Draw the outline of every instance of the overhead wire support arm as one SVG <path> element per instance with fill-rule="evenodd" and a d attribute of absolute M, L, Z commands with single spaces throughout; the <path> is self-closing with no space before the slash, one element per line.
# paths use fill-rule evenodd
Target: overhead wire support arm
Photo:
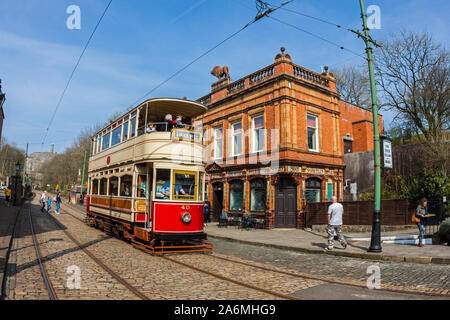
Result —
<path fill-rule="evenodd" d="M 376 42 L 376 41 L 372 39 L 370 35 L 367 37 L 359 31 L 358 30 L 348 29 L 350 32 L 354 33 L 359 37 L 357 38 L 362 38 L 363 40 L 368 41 L 378 48 L 382 46 Z"/>

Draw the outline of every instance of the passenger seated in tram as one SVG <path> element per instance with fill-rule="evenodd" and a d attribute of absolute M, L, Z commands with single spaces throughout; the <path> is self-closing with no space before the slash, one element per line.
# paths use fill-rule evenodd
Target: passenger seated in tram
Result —
<path fill-rule="evenodd" d="M 127 197 L 131 196 L 131 194 L 128 186 L 125 186 L 125 188 L 122 192 L 122 196 L 127 196 Z"/>
<path fill-rule="evenodd" d="M 149 133 L 156 132 L 156 129 L 154 125 L 152 124 L 148 124 L 147 128 L 146 129 L 146 133 Z"/>

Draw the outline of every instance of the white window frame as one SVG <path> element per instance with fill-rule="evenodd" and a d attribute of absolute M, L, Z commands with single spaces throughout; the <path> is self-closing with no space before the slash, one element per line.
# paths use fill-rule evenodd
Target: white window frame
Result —
<path fill-rule="evenodd" d="M 222 159 L 223 157 L 223 142 L 224 138 L 223 133 L 223 128 L 221 127 L 219 127 L 214 129 L 214 158 L 217 159 Z M 218 155 L 218 151 L 219 149 L 217 145 L 217 140 L 218 142 L 217 135 L 217 131 L 220 130 L 221 130 L 222 133 L 221 138 L 222 145 L 220 149 L 220 156 Z"/>
<path fill-rule="evenodd" d="M 262 117 L 263 119 L 263 124 L 264 122 L 264 115 L 259 115 L 252 117 L 252 148 L 253 152 L 258 153 L 256 152 L 261 152 L 264 150 L 265 146 L 265 135 L 264 138 L 264 145 L 262 149 L 258 149 L 256 148 L 257 142 L 257 138 L 255 126 L 255 120 Z M 264 134 L 264 124 L 263 126 L 263 136 Z"/>
<path fill-rule="evenodd" d="M 318 116 L 311 114 L 307 114 L 307 143 L 308 141 L 308 129 L 310 128 L 308 125 L 308 116 L 316 118 L 315 119 L 315 141 L 316 149 L 313 149 L 309 148 L 309 144 L 308 142 L 308 147 L 309 151 L 318 152 L 319 152 L 319 133 L 318 120 Z"/>
<path fill-rule="evenodd" d="M 242 121 L 237 121 L 231 124 L 232 131 L 231 140 L 232 152 L 232 156 L 238 156 L 242 154 L 242 146 L 243 148 L 242 140 L 243 134 L 242 136 L 243 129 L 242 131 Z M 241 149 L 239 153 L 236 153 L 234 141 L 236 135 L 234 126 L 238 124 L 240 124 L 241 126 L 241 133 L 239 134 L 240 136 L 241 142 L 240 147 L 241 145 Z"/>

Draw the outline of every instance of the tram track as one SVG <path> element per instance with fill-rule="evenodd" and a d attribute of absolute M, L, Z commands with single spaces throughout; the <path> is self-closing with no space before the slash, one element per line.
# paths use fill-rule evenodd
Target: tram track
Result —
<path fill-rule="evenodd" d="M 51 219 L 66 236 L 74 243 L 92 260 L 105 271 L 110 275 L 118 282 L 128 289 L 131 292 L 139 298 L 143 300 L 150 300 L 150 298 L 129 283 L 105 264 L 91 252 L 80 243 L 71 233 L 64 229 L 64 227 L 56 218 L 49 214 L 48 215 Z M 69 213 L 67 214 L 84 224 L 83 220 Z"/>
<path fill-rule="evenodd" d="M 6 286 L 7 280 L 8 266 L 12 248 L 15 235 L 15 231 L 17 223 L 18 220 L 24 205 L 22 205 L 17 214 L 13 225 L 10 240 L 8 245 L 7 252 L 5 258 L 5 264 L 3 277 L 1 287 L 1 291 L 0 300 L 5 300 L 7 297 Z"/>
<path fill-rule="evenodd" d="M 367 282 L 348 279 L 330 279 L 330 277 L 317 275 L 305 274 L 291 270 L 280 270 L 284 268 L 269 266 L 255 262 L 242 261 L 242 259 L 234 257 L 230 257 L 214 253 L 203 255 L 217 260 L 224 261 L 269 272 L 276 273 L 301 279 L 305 279 L 332 284 L 352 286 L 360 288 L 367 288 Z M 208 271 L 185 262 L 180 261 L 176 259 L 165 256 L 162 256 L 162 258 L 186 267 L 215 277 L 224 280 L 240 285 L 285 299 L 297 299 L 299 298 L 279 293 L 255 286 Z M 418 288 L 400 287 L 394 285 L 377 290 L 381 291 L 422 295 L 434 296 L 438 296 L 442 297 L 444 295 L 421 290 L 417 291 Z M 69 205 L 68 207 L 78 213 L 83 214 L 79 208 Z M 69 215 L 78 220 L 83 222 L 83 220 L 66 211 Z"/>
<path fill-rule="evenodd" d="M 284 294 L 271 290 L 252 285 L 244 282 L 220 275 L 221 274 L 214 273 L 194 266 L 168 257 L 166 256 L 162 256 L 163 259 L 190 269 L 216 278 L 225 281 L 260 292 L 266 294 L 283 299 L 290 300 L 300 300 L 299 298 Z M 68 212 L 68 210 L 65 210 L 65 213 L 77 220 L 84 223 L 84 221 L 78 217 Z M 76 211 L 78 210 L 72 206 L 67 206 Z"/>
<path fill-rule="evenodd" d="M 41 258 L 41 253 L 40 246 L 38 241 L 34 230 L 34 226 L 31 211 L 31 206 L 29 206 L 29 215 L 30 229 L 37 258 L 40 268 L 42 277 L 45 285 L 47 289 L 50 300 L 56 300 L 58 299 L 54 288 L 53 285 L 48 276 L 48 273 L 46 267 L 43 262 Z"/>

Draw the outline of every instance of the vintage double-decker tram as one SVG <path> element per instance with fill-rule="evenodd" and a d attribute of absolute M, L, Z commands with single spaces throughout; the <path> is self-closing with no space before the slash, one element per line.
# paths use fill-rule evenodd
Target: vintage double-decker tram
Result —
<path fill-rule="evenodd" d="M 87 216 L 87 223 L 115 236 L 128 240 L 135 246 L 154 254 L 169 252 L 205 252 L 212 250 L 212 245 L 206 242 L 207 236 L 203 229 L 203 211 L 205 180 L 205 169 L 203 156 L 202 125 L 190 122 L 206 111 L 206 107 L 199 103 L 183 99 L 167 98 L 154 98 L 146 101 L 112 122 L 93 137 L 91 155 L 89 161 Z M 167 115 L 172 115 L 174 121 L 179 114 L 183 117 L 185 127 L 175 126 L 167 120 Z"/>

